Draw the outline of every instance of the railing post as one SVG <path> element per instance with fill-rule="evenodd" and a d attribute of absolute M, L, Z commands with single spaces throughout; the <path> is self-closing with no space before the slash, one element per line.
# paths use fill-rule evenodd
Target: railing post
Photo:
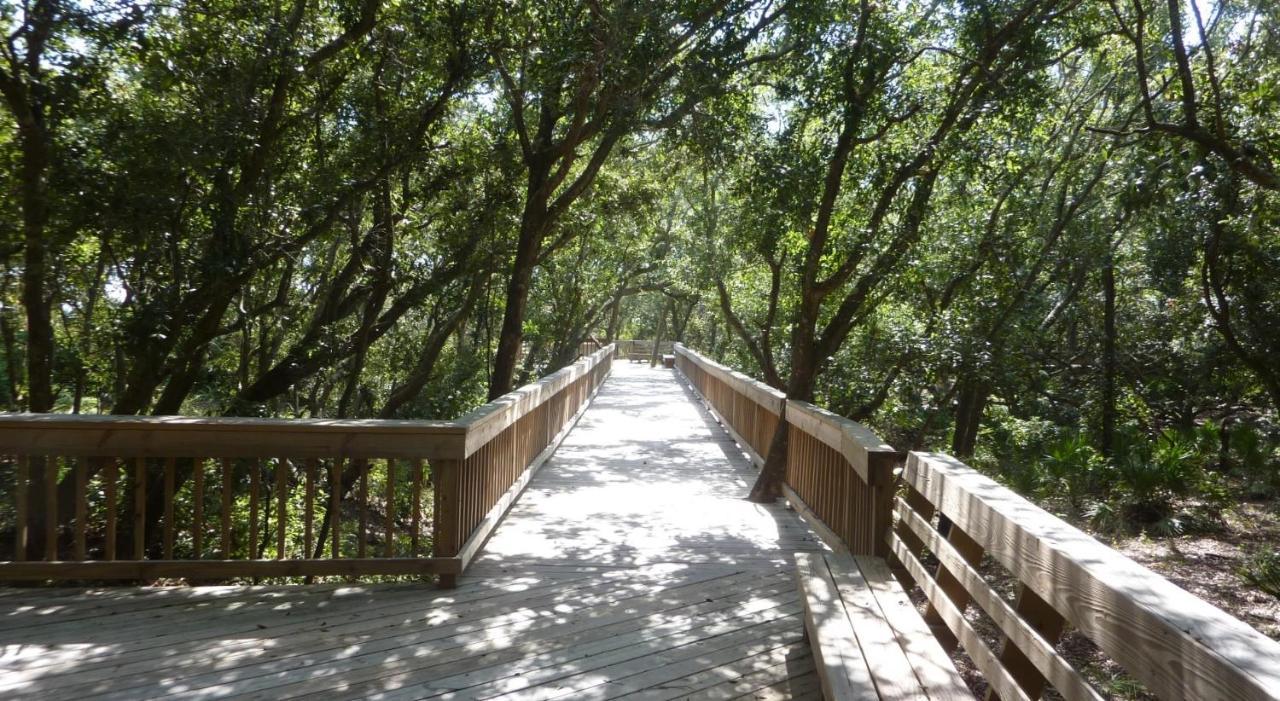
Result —
<path fill-rule="evenodd" d="M 437 459 L 429 461 L 434 488 L 434 518 L 433 557 L 453 557 L 458 555 L 463 539 L 461 516 L 461 469 L 462 461 L 455 459 Z M 457 576 L 453 574 L 441 574 L 439 582 L 441 588 L 454 588 L 457 584 Z"/>
<path fill-rule="evenodd" d="M 905 461 L 905 453 L 897 452 L 873 452 L 868 454 L 868 471 L 869 479 L 866 502 L 863 506 L 871 540 L 868 554 L 885 558 L 889 553 L 888 535 L 893 523 L 893 506 L 896 489 L 894 470 Z M 852 479 L 857 479 L 857 475 L 851 475 Z"/>

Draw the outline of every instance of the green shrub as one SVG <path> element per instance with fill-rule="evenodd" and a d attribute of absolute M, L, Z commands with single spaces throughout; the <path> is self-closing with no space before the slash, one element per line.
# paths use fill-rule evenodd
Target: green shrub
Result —
<path fill-rule="evenodd" d="M 1131 441 L 1126 453 L 1112 464 L 1109 477 L 1111 485 L 1105 506 L 1095 505 L 1090 511 L 1095 526 L 1105 530 L 1138 529 L 1165 536 L 1213 530 L 1220 526 L 1222 509 L 1231 501 L 1228 485 L 1221 475 L 1205 470 L 1208 461 L 1205 448 L 1211 445 L 1202 435 L 1165 430 L 1152 442 Z"/>
<path fill-rule="evenodd" d="M 1241 425 L 1230 432 L 1230 451 L 1236 474 L 1243 480 L 1246 492 L 1249 497 L 1262 499 L 1280 496 L 1280 461 L 1275 454 L 1275 450 L 1255 427 L 1248 425 Z"/>
<path fill-rule="evenodd" d="M 1249 584 L 1275 597 L 1280 599 L 1280 550 L 1273 547 L 1266 547 L 1256 551 L 1247 557 L 1239 570 L 1239 575 Z"/>
<path fill-rule="evenodd" d="M 1042 486 L 1054 493 L 1064 494 L 1073 507 L 1079 508 L 1085 498 L 1099 491 L 1105 472 L 1105 461 L 1081 433 L 1065 437 L 1051 444 L 1040 463 L 1043 474 Z"/>

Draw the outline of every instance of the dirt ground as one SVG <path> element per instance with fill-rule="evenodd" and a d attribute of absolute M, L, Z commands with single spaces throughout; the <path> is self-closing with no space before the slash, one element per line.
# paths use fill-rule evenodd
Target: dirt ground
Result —
<path fill-rule="evenodd" d="M 1162 538 L 1140 536 L 1111 541 L 1113 547 L 1196 595 L 1242 620 L 1273 639 L 1280 640 L 1280 600 L 1249 585 L 1237 573 L 1244 560 L 1249 554 L 1265 545 L 1280 546 L 1280 503 L 1245 503 L 1227 513 L 1225 531 L 1218 533 Z"/>

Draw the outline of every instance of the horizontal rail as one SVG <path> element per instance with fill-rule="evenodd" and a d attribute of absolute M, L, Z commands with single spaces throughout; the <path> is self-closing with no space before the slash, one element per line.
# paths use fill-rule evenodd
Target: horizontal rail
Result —
<path fill-rule="evenodd" d="M 468 429 L 463 460 L 447 461 L 436 484 L 436 519 L 434 536 L 437 555 L 460 557 L 463 569 L 497 524 L 536 470 L 572 427 L 610 372 L 615 348 L 611 345 L 539 381 L 508 394 L 462 417 L 457 422 Z"/>
<path fill-rule="evenodd" d="M 461 458 L 467 457 L 519 420 L 585 377 L 596 368 L 609 365 L 612 357 L 612 347 L 606 347 L 579 361 L 535 382 L 515 390 L 467 413 L 452 423 L 466 433 Z"/>
<path fill-rule="evenodd" d="M 452 458 L 463 456 L 467 427 L 456 421 L 354 420 L 324 419 L 270 419 L 226 417 L 74 415 L 48 414 L 0 414 L 0 454 L 118 457 L 276 457 L 286 450 L 291 457 L 342 458 L 410 458 L 428 455 Z"/>
<path fill-rule="evenodd" d="M 617 349 L 617 354 L 625 358 L 650 357 L 654 354 L 655 341 L 640 339 L 628 339 L 624 340 L 617 340 L 614 344 Z M 675 344 L 671 341 L 664 341 L 657 344 L 657 351 L 659 355 L 673 353 Z"/>
<path fill-rule="evenodd" d="M 461 572 L 459 558 L 367 558 L 361 559 L 263 560 L 209 560 L 192 562 L 187 560 L 101 561 L 66 561 L 9 563 L 4 573 L 6 579 L 19 580 L 85 579 L 89 580 L 182 578 L 286 577 L 457 574 Z"/>
<path fill-rule="evenodd" d="M 1280 644 L 947 455 L 911 452 L 903 473 L 907 494 L 895 502 L 900 525 L 887 537 L 894 554 L 930 598 L 930 617 L 945 623 L 988 679 L 1016 680 L 1020 694 L 1037 699 L 1048 684 L 1068 699 L 1098 699 L 1101 695 L 1056 651 L 1054 644 L 1067 625 L 1075 628 L 1162 699 L 1280 699 Z M 1002 630 L 1003 644 L 995 651 L 973 633 L 962 612 L 970 602 L 978 604 Z M 1017 600 L 1009 604 L 976 567 L 983 556 L 991 557 L 1017 581 Z M 932 575 L 921 565 L 921 552 L 926 549 L 942 563 Z M 930 524 L 940 515 L 950 522 L 945 537 Z"/>
<path fill-rule="evenodd" d="M 418 421 L 91 416 L 0 414 L 0 478 L 11 477 L 14 516 L 7 541 L 13 560 L 0 563 L 0 579 L 40 579 L 439 574 L 446 585 L 452 583 L 552 445 L 561 438 L 609 372 L 614 347 L 609 347 L 452 421 Z"/>

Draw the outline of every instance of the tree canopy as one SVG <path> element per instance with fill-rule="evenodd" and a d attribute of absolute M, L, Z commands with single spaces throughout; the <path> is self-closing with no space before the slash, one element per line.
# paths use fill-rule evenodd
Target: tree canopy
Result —
<path fill-rule="evenodd" d="M 1162 445 L 1196 445 L 1207 473 L 1274 497 L 1280 483 L 1280 5 L 1263 0 L 953 0 L 874 3 L 869 0 L 547 1 L 498 0 L 148 3 L 123 0 L 29 0 L 0 7 L 0 120 L 0 355 L 0 405 L 9 410 L 82 413 L 414 418 L 449 417 L 574 359 L 582 341 L 665 336 L 698 348 L 799 398 L 872 425 L 897 447 L 947 449 L 1031 490 L 1127 490 L 1138 513 L 1182 483 L 1160 470 Z M 754 499 L 774 499 L 787 437 L 778 435 Z"/>

